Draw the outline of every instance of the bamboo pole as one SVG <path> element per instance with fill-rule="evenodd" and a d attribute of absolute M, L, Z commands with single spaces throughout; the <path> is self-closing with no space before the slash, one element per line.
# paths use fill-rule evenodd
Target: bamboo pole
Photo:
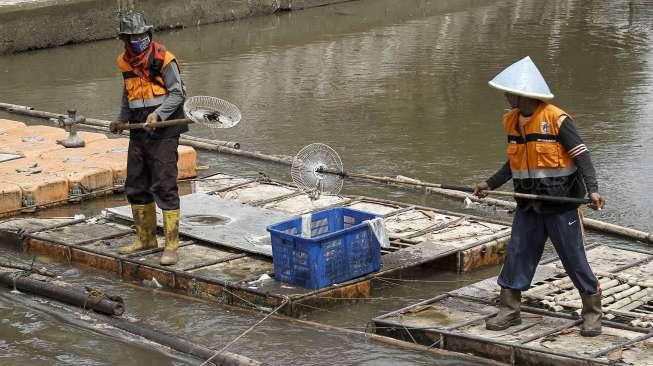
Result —
<path fill-rule="evenodd" d="M 382 177 L 349 172 L 334 172 L 324 171 L 326 172 L 341 175 L 346 177 L 383 182 L 387 184 L 408 184 L 428 188 L 435 188 L 463 192 L 472 193 L 474 189 L 470 187 L 440 184 L 421 181 L 412 179 L 401 178 Z M 491 190 L 487 190 L 485 193 L 498 196 L 520 198 L 525 199 L 538 200 L 582 204 L 590 203 L 588 199 L 583 199 L 568 197 L 552 196 L 533 194 Z"/>
<path fill-rule="evenodd" d="M 597 220 L 589 218 L 583 218 L 583 222 L 584 226 L 594 230 L 607 233 L 612 234 L 619 236 L 626 237 L 648 243 L 653 243 L 653 233 L 649 233 L 613 224 L 604 222 Z"/>
<path fill-rule="evenodd" d="M 608 306 L 605 310 L 618 310 L 616 309 L 629 310 L 627 309 L 622 309 L 627 306 L 630 307 L 630 305 L 634 303 L 638 300 L 649 297 L 653 294 L 653 288 L 645 288 L 619 300 Z M 632 308 L 636 308 L 636 306 Z"/>
<path fill-rule="evenodd" d="M 353 173 L 344 173 L 351 178 L 362 179 L 390 184 L 402 187 L 415 188 L 447 197 L 477 202 L 513 210 L 517 207 L 514 202 L 490 198 L 481 199 L 470 194 L 453 190 L 440 188 L 441 186 L 406 177 L 399 176 L 393 178 Z M 218 141 L 211 143 L 182 135 L 180 143 L 204 150 L 286 165 L 292 165 L 292 157 L 267 155 L 262 153 L 239 150 L 235 145 L 231 145 Z M 648 243 L 653 243 L 653 233 L 649 233 L 584 217 L 583 224 L 585 228 L 600 232 L 628 238 Z M 0 108 L 12 113 L 21 114 L 45 119 L 61 117 L 65 115 L 35 110 L 28 106 L 0 103 Z M 86 118 L 85 124 L 108 128 L 109 121 L 90 118 Z"/>
<path fill-rule="evenodd" d="M 553 296 L 553 300 L 557 302 L 562 301 L 567 301 L 576 300 L 580 298 L 580 294 L 574 287 L 573 289 L 566 291 L 559 295 Z M 619 285 L 621 283 L 617 280 L 613 279 L 610 279 L 607 281 L 599 283 L 604 295 L 606 294 L 607 290 Z"/>
<path fill-rule="evenodd" d="M 606 290 L 601 294 L 605 297 L 607 297 L 613 294 L 618 293 L 622 291 L 627 290 L 630 286 L 630 285 L 626 283 L 622 283 L 624 284 L 619 285 Z"/>
<path fill-rule="evenodd" d="M 609 296 L 603 298 L 602 303 L 606 304 L 607 303 L 611 303 L 609 304 L 616 302 L 621 299 L 625 298 L 641 290 L 641 287 L 637 286 L 633 286 L 623 291 L 615 293 Z"/>
<path fill-rule="evenodd" d="M 630 325 L 634 327 L 649 328 L 653 327 L 653 322 L 649 321 L 644 321 L 638 318 L 636 318 L 630 322 Z"/>
<path fill-rule="evenodd" d="M 652 300 L 653 300 L 653 296 L 650 290 L 652 289 L 648 289 L 648 295 L 625 306 L 617 310 L 629 311 L 639 307 L 647 303 Z"/>
<path fill-rule="evenodd" d="M 614 309 L 609 311 L 609 313 L 619 316 L 628 317 L 643 320 L 641 321 L 646 321 L 653 322 L 653 314 L 651 314 L 639 313 L 631 311 L 625 311 L 617 309 Z"/>
<path fill-rule="evenodd" d="M 167 127 L 173 126 L 188 125 L 194 123 L 191 119 L 181 119 L 169 120 L 152 123 L 150 125 L 152 129 Z M 124 130 L 141 129 L 145 128 L 146 123 L 121 123 L 117 125 L 117 129 Z"/>
<path fill-rule="evenodd" d="M 623 283 L 627 283 L 634 286 L 647 287 L 653 287 L 653 281 L 651 280 L 642 281 L 640 277 L 624 274 L 617 274 L 608 272 L 598 271 L 597 270 L 596 275 L 604 277 L 607 277 L 615 279 Z"/>
<path fill-rule="evenodd" d="M 564 277 L 564 278 L 545 283 L 541 285 L 535 286 L 528 290 L 524 292 L 524 296 L 544 296 L 549 293 L 573 287 L 573 283 L 569 277 Z"/>

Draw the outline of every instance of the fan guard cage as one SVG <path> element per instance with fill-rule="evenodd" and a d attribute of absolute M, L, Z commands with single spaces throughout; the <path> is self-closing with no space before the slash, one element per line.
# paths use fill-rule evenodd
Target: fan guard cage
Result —
<path fill-rule="evenodd" d="M 343 184 L 343 177 L 337 173 L 343 173 L 343 166 L 340 158 L 336 151 L 327 145 L 320 143 L 313 143 L 302 148 L 294 158 L 292 162 L 291 173 L 292 180 L 300 190 L 311 194 L 315 193 L 320 194 L 336 195 L 341 191 Z"/>
<path fill-rule="evenodd" d="M 229 102 L 216 97 L 206 96 L 194 96 L 188 98 L 183 106 L 185 115 L 195 123 L 199 123 L 211 128 L 229 128 L 234 126 L 240 122 L 242 115 L 238 107 Z"/>

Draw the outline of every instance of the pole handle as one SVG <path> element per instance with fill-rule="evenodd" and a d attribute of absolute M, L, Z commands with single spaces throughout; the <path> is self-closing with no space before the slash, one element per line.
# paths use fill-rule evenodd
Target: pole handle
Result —
<path fill-rule="evenodd" d="M 517 198 L 545 201 L 564 203 L 582 204 L 586 204 L 591 203 L 591 199 L 587 198 L 579 198 L 532 194 L 518 193 L 514 192 L 500 191 L 488 190 L 485 192 L 489 195 L 500 196 L 505 196 Z M 441 185 L 440 188 L 445 189 L 454 190 L 472 193 L 474 190 L 474 188 L 463 186 L 445 185 Z"/>
<path fill-rule="evenodd" d="M 186 125 L 188 124 L 195 123 L 191 119 L 177 119 L 173 120 L 169 120 L 149 124 L 153 129 L 172 126 Z M 144 128 L 145 123 L 123 123 L 117 125 L 117 128 L 123 130 L 140 129 Z"/>
<path fill-rule="evenodd" d="M 591 199 L 587 198 L 579 198 L 545 195 L 529 194 L 509 192 L 497 191 L 487 191 L 488 195 L 503 196 L 511 196 L 517 198 L 536 200 L 553 202 L 578 204 L 581 205 L 591 203 Z"/>

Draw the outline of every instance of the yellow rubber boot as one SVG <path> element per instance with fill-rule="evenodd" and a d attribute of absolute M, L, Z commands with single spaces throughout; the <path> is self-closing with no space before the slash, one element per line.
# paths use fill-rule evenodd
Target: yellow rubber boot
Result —
<path fill-rule="evenodd" d="M 177 263 L 178 259 L 177 251 L 179 244 L 179 231 L 180 209 L 175 210 L 163 210 L 163 225 L 165 237 L 165 248 L 160 260 L 160 265 L 173 265 Z"/>
<path fill-rule="evenodd" d="M 135 224 L 136 232 L 136 240 L 130 245 L 124 246 L 119 248 L 117 253 L 124 254 L 128 254 L 147 249 L 155 248 L 158 246 L 156 238 L 156 207 L 154 202 L 143 205 L 131 204 L 132 212 Z"/>

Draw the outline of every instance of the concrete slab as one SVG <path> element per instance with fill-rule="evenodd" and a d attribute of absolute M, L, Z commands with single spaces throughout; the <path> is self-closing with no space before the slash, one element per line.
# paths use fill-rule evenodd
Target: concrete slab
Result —
<path fill-rule="evenodd" d="M 448 296 L 444 298 L 428 304 L 418 305 L 407 310 L 384 318 L 384 320 L 398 323 L 411 328 L 432 329 L 444 329 L 469 321 L 476 319 L 482 319 L 496 312 L 497 308 L 480 303 L 469 301 L 455 297 Z"/>
<path fill-rule="evenodd" d="M 174 265 L 170 266 L 170 268 L 175 270 L 184 271 L 195 268 L 207 266 L 214 262 L 226 259 L 233 255 L 233 253 L 215 248 L 212 248 L 201 245 L 193 244 L 194 245 L 183 246 L 178 249 L 179 261 Z M 143 263 L 153 265 L 158 265 L 162 253 L 153 253 L 139 258 Z"/>
<path fill-rule="evenodd" d="M 125 226 L 107 223 L 98 224 L 94 223 L 79 223 L 81 224 L 72 225 L 41 232 L 34 234 L 32 238 L 52 242 L 65 243 L 75 245 L 81 245 L 99 240 L 122 236 L 135 232 L 133 230 Z"/>
<path fill-rule="evenodd" d="M 249 253 L 260 254 L 268 257 L 272 256 L 270 237 L 266 229 L 268 226 L 290 218 L 290 215 L 280 212 L 244 205 L 240 203 L 201 193 L 197 193 L 181 197 L 181 214 L 180 231 L 183 235 L 210 243 L 230 248 L 238 249 Z M 131 210 L 128 205 L 107 210 L 111 213 L 128 220 L 132 220 Z M 157 219 L 160 226 L 163 224 L 160 214 Z"/>

